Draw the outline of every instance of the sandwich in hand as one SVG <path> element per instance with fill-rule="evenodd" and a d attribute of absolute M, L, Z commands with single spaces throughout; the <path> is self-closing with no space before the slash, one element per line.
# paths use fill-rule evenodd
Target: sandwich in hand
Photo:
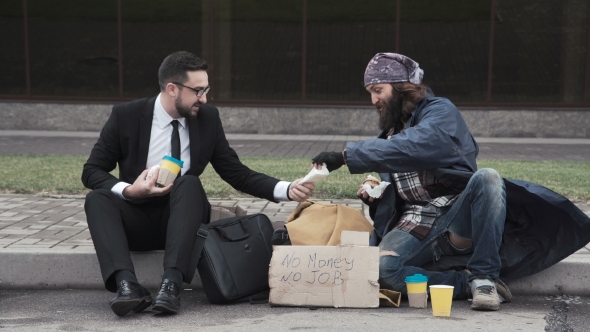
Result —
<path fill-rule="evenodd" d="M 380 198 L 382 196 L 384 189 L 391 183 L 387 182 L 383 181 L 383 182 L 371 175 L 368 175 L 366 180 L 363 182 L 361 186 L 370 197 L 376 198 Z"/>

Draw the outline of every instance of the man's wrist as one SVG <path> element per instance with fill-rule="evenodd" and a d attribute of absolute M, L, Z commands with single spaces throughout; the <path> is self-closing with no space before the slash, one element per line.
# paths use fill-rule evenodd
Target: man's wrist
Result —
<path fill-rule="evenodd" d="M 286 195 L 288 200 L 291 201 L 292 201 L 292 200 L 289 195 L 290 189 L 292 182 L 291 182 L 287 188 Z"/>
<path fill-rule="evenodd" d="M 124 192 L 126 188 L 127 188 L 132 185 L 131 184 L 124 182 L 120 182 L 111 188 L 111 191 L 121 198 L 124 199 L 129 199 L 122 193 Z"/>

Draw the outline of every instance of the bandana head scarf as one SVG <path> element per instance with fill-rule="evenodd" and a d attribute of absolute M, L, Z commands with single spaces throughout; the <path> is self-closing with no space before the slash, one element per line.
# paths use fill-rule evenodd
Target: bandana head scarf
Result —
<path fill-rule="evenodd" d="M 418 63 L 406 56 L 395 53 L 377 53 L 370 61 L 366 69 L 364 76 L 364 86 L 382 83 L 388 83 L 409 82 L 415 84 L 421 84 L 424 72 L 420 67 Z"/>

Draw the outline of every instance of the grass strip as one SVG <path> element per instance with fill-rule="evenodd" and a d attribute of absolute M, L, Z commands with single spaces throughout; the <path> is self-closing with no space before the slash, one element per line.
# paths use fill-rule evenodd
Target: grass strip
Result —
<path fill-rule="evenodd" d="M 4 193 L 31 194 L 86 194 L 89 190 L 83 187 L 80 179 L 83 165 L 87 158 L 82 156 L 48 155 L 0 155 L 0 191 Z M 577 202 L 590 202 L 590 162 L 556 161 L 479 160 L 478 164 L 479 168 L 495 168 L 504 178 L 521 179 L 543 185 Z M 252 169 L 286 181 L 290 181 L 305 176 L 310 168 L 310 158 L 278 158 L 244 157 L 241 161 Z M 367 174 L 351 175 L 344 167 L 334 172 L 317 186 L 313 197 L 317 199 L 330 199 L 355 198 L 357 190 Z M 235 190 L 215 173 L 212 167 L 208 166 L 200 178 L 209 197 L 214 198 L 243 197 L 249 196 Z M 118 171 L 114 170 L 113 174 L 118 177 Z"/>

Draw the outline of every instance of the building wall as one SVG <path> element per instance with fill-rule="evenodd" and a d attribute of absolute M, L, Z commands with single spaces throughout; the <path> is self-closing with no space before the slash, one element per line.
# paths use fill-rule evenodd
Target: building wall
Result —
<path fill-rule="evenodd" d="M 374 135 L 378 133 L 376 110 L 371 107 L 358 108 L 352 107 L 229 107 L 219 107 L 226 133 L 285 134 L 336 135 Z M 479 137 L 531 137 L 554 138 L 590 138 L 590 113 L 589 109 L 495 110 L 460 109 L 474 136 Z M 0 130 L 38 130 L 61 131 L 100 131 L 111 111 L 112 104 L 21 103 L 13 102 L 0 102 Z"/>

